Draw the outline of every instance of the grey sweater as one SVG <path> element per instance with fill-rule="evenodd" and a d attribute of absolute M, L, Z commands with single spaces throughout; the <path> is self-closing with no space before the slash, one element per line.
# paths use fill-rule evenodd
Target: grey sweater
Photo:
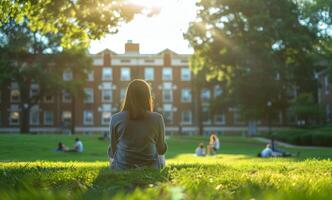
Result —
<path fill-rule="evenodd" d="M 160 168 L 158 156 L 165 154 L 167 147 L 165 140 L 165 127 L 163 117 L 159 113 L 149 112 L 146 118 L 141 120 L 129 120 L 128 112 L 124 111 L 113 115 L 110 122 L 110 133 L 111 143 L 109 149 L 109 157 L 114 159 L 110 168 L 119 170 L 124 169 L 128 169 L 140 167 L 145 167 Z"/>

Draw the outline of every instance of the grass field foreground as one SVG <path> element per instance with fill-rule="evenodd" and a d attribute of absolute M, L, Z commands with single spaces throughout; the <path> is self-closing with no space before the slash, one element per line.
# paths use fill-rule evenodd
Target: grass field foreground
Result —
<path fill-rule="evenodd" d="M 232 137 L 226 137 L 222 139 L 222 152 L 216 156 L 202 158 L 193 156 L 192 152 L 197 143 L 207 138 L 192 137 L 190 138 L 170 138 L 167 167 L 161 171 L 146 169 L 134 170 L 123 172 L 115 172 L 110 170 L 106 161 L 99 158 L 97 152 L 105 150 L 106 144 L 101 148 L 101 142 L 94 139 L 89 142 L 95 149 L 88 149 L 85 153 L 89 158 L 80 160 L 82 155 L 70 154 L 61 161 L 54 161 L 53 156 L 60 155 L 48 150 L 52 162 L 42 158 L 47 155 L 40 153 L 40 161 L 27 159 L 21 163 L 16 160 L 9 161 L 10 156 L 0 153 L 0 199 L 269 199 L 273 200 L 286 199 L 330 199 L 332 195 L 332 161 L 328 159 L 307 158 L 311 155 L 318 155 L 319 151 L 307 150 L 300 150 L 303 157 L 295 159 L 287 158 L 262 159 L 254 157 L 256 151 L 265 145 L 251 139 Z M 30 137 L 30 145 L 35 137 L 38 143 L 43 140 L 43 136 L 23 136 Z M 17 149 L 16 155 L 20 155 L 19 148 L 26 146 L 23 143 L 11 146 Z M 330 156 L 330 151 L 321 151 L 324 156 Z M 72 137 L 59 136 L 65 140 L 72 141 Z M 89 148 L 88 137 L 82 137 Z M 36 149 L 33 159 L 39 158 L 38 153 Z M 288 149 L 296 152 L 300 149 Z M 92 161 L 93 155 L 97 161 Z M 0 137 L 0 141 L 5 138 Z"/>

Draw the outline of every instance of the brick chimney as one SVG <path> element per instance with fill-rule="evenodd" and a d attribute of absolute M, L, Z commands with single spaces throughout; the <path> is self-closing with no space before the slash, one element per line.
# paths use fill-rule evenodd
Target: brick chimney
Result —
<path fill-rule="evenodd" d="M 125 53 L 139 53 L 139 44 L 137 43 L 133 43 L 132 40 L 128 40 L 126 44 L 125 45 Z"/>

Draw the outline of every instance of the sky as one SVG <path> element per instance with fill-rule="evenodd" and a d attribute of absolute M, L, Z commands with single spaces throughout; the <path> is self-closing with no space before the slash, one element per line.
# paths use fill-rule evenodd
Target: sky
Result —
<path fill-rule="evenodd" d="M 157 53 L 167 48 L 171 49 L 177 53 L 193 53 L 193 49 L 189 47 L 189 43 L 183 38 L 183 34 L 187 29 L 190 21 L 194 21 L 196 14 L 196 8 L 195 4 L 196 0 L 129 0 L 134 2 L 146 6 L 149 10 L 152 6 L 156 6 L 160 8 L 160 13 L 152 17 L 148 17 L 143 15 L 138 15 L 129 23 L 121 25 L 119 29 L 119 32 L 113 35 L 106 35 L 103 39 L 96 41 L 92 41 L 89 49 L 90 53 L 97 53 L 106 48 L 108 48 L 118 53 L 124 53 L 124 45 L 127 40 L 131 40 L 135 43 L 140 43 L 140 53 Z"/>

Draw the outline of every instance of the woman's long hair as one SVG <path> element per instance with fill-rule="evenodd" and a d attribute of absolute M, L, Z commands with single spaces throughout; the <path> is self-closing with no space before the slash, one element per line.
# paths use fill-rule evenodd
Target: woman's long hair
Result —
<path fill-rule="evenodd" d="M 144 80 L 140 79 L 135 79 L 129 83 L 124 100 L 121 111 L 128 111 L 129 115 L 129 119 L 134 120 L 142 119 L 146 117 L 147 112 L 152 112 L 153 110 L 153 102 L 151 92 L 151 88 L 149 84 Z"/>

